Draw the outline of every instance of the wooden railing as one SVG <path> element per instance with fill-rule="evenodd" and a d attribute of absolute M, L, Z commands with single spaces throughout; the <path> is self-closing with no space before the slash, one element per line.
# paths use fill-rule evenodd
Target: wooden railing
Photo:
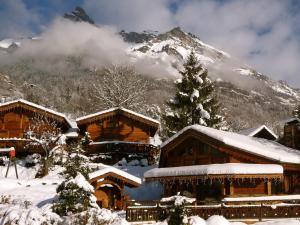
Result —
<path fill-rule="evenodd" d="M 186 206 L 187 211 L 189 215 L 196 215 L 204 219 L 206 219 L 213 215 L 221 215 L 228 219 L 256 219 L 261 221 L 262 219 L 285 218 L 300 218 L 300 204 L 289 204 L 267 205 L 262 204 L 258 205 L 227 205 L 222 204 L 218 205 L 196 206 Z M 126 220 L 130 222 L 139 221 L 157 221 L 166 219 L 172 209 L 173 206 L 161 205 L 157 203 L 151 206 L 147 205 L 132 206 L 128 206 L 126 210 Z"/>

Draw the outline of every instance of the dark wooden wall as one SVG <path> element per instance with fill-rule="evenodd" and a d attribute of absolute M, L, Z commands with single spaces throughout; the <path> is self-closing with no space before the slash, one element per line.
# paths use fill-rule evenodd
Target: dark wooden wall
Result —
<path fill-rule="evenodd" d="M 151 133 L 151 127 L 138 121 L 128 118 L 122 115 L 115 115 L 117 116 L 107 118 L 103 120 L 95 121 L 89 124 L 79 125 L 82 135 L 87 131 L 90 135 L 93 141 L 116 141 L 137 142 L 148 143 Z"/>
<path fill-rule="evenodd" d="M 13 112 L 9 112 L 1 116 L 0 117 L 0 138 L 14 138 L 12 137 L 23 138 L 24 136 L 24 132 L 29 126 L 29 119 L 27 115 L 17 113 Z"/>
<path fill-rule="evenodd" d="M 282 144 L 286 145 L 286 146 L 300 150 L 300 124 L 298 123 L 292 123 L 290 124 L 286 124 L 284 127 L 284 136 L 282 140 L 281 139 Z"/>
<path fill-rule="evenodd" d="M 163 165 L 160 167 L 171 167 L 182 166 L 199 165 L 214 164 L 221 163 L 225 163 L 229 162 L 229 157 L 225 154 L 214 148 L 194 138 L 190 137 L 178 145 L 168 153 L 164 154 Z"/>

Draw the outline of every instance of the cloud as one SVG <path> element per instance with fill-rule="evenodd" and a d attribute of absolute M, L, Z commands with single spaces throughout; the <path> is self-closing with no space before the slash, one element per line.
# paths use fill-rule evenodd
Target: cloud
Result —
<path fill-rule="evenodd" d="M 121 38 L 120 36 L 116 35 L 117 31 L 111 27 L 101 27 L 101 29 L 87 23 L 77 23 L 61 18 L 55 20 L 41 36 L 38 40 L 30 40 L 22 42 L 22 47 L 15 51 L 12 55 L 2 54 L 1 62 L 6 64 L 25 59 L 33 59 L 42 64 L 44 69 L 44 66 L 52 67 L 51 62 L 61 61 L 61 57 L 74 56 L 80 56 L 86 66 L 102 65 L 106 65 L 110 63 L 121 63 L 126 58 L 125 51 L 128 46 Z"/>
<path fill-rule="evenodd" d="M 0 38 L 6 38 L 10 37 L 10 38 L 27 36 L 32 34 L 32 25 L 38 23 L 38 17 L 37 13 L 28 9 L 22 0 L 0 0 L 0 17 L 1 15 L 0 24 Z"/>
<path fill-rule="evenodd" d="M 175 26 L 180 26 L 185 30 L 193 33 L 197 35 L 205 42 L 228 52 L 243 62 L 248 64 L 259 71 L 276 79 L 284 79 L 294 86 L 300 86 L 300 78 L 298 78 L 298 72 L 300 69 L 300 64 L 296 60 L 300 58 L 299 39 L 299 32 L 296 32 L 295 28 L 299 28 L 298 22 L 299 15 L 291 13 L 291 4 L 293 1 L 269 0 L 253 0 L 249 1 L 241 0 L 226 0 L 222 1 L 212 0 L 188 0 L 184 1 L 168 0 L 159 1 L 133 0 L 125 0 L 121 1 L 115 0 L 110 1 L 100 0 L 85 0 L 83 5 L 96 21 L 100 23 L 116 25 L 119 29 L 136 30 L 142 30 L 149 29 L 163 31 Z"/>
<path fill-rule="evenodd" d="M 299 41 L 300 27 L 298 23 L 300 16 L 299 10 L 290 10 L 298 7 L 291 4 L 296 2 L 291 0 L 284 1 L 280 0 L 253 0 L 249 1 L 243 0 L 162 0 L 109 0 L 82 0 L 82 5 L 97 23 L 112 26 L 119 30 L 124 29 L 132 31 L 157 30 L 162 32 L 179 25 L 186 31 L 196 34 L 203 41 L 227 52 L 259 71 L 276 79 L 286 80 L 294 86 L 300 86 L 300 79 L 298 75 L 300 68 L 298 61 L 300 57 L 300 46 Z M 48 5 L 39 6 L 40 1 L 35 0 L 34 7 L 28 8 L 23 0 L 0 0 L 0 27 L 6 27 L 0 31 L 0 38 L 4 34 L 8 37 L 24 36 L 33 33 L 33 26 L 43 26 L 47 23 L 44 15 L 46 9 L 50 9 L 49 18 L 62 14 L 58 9 L 65 9 L 78 2 L 74 0 L 67 3 L 61 0 L 54 0 Z M 50 31 L 46 31 L 43 35 L 51 37 L 47 43 L 51 43 L 56 38 L 68 42 L 68 36 L 73 41 L 61 47 L 67 53 L 75 49 L 79 52 L 84 52 L 83 47 L 78 46 L 79 43 L 88 48 L 87 52 L 98 61 L 116 59 L 110 51 L 114 51 L 121 54 L 119 50 L 127 47 L 120 40 L 115 43 L 119 47 L 107 49 L 99 44 L 94 38 L 98 37 L 98 33 L 83 26 L 84 31 L 76 33 L 76 29 L 69 26 L 67 30 L 71 35 L 64 37 L 53 31 L 57 26 L 62 34 L 66 31 L 55 21 L 50 27 Z M 100 52 L 108 52 L 106 57 L 91 51 L 92 47 Z M 90 38 L 89 44 L 84 42 L 85 38 Z M 92 31 L 90 35 L 82 33 Z M 152 63 L 147 61 L 149 68 Z"/>
<path fill-rule="evenodd" d="M 190 1 L 180 7 L 176 15 L 176 21 L 179 25 L 192 32 L 197 34 L 202 40 L 222 49 L 243 61 L 259 71 L 268 75 L 276 79 L 286 79 L 294 86 L 300 86 L 300 80 L 297 75 L 300 68 L 300 64 L 296 62 L 300 58 L 299 39 L 299 34 L 295 33 L 294 27 L 296 27 L 294 15 L 290 14 L 288 1 L 268 0 L 261 1 L 257 0 L 249 1 L 226 1 L 222 3 L 215 1 Z"/>
<path fill-rule="evenodd" d="M 124 42 L 117 29 L 111 26 L 103 26 L 99 27 L 83 22 L 75 22 L 62 18 L 58 18 L 44 31 L 38 39 L 32 40 L 23 40 L 20 48 L 10 54 L 0 54 L 0 65 L 10 65 L 24 60 L 33 62 L 33 65 L 39 69 L 51 71 L 64 71 L 68 69 L 68 65 L 65 60 L 68 56 L 80 58 L 83 65 L 88 68 L 99 68 L 113 64 L 123 64 L 135 66 L 138 72 L 145 75 L 157 76 L 157 77 L 169 75 L 170 61 L 160 61 L 149 58 L 142 58 L 130 56 L 128 52 L 130 47 L 128 43 Z"/>
<path fill-rule="evenodd" d="M 165 31 L 169 29 L 174 25 L 172 22 L 172 13 L 169 8 L 170 0 L 121 0 L 86 0 L 83 5 L 83 6 L 92 16 L 95 20 L 103 24 L 113 25 L 118 27 L 119 29 L 123 29 L 131 31 L 137 31 L 152 30 Z"/>

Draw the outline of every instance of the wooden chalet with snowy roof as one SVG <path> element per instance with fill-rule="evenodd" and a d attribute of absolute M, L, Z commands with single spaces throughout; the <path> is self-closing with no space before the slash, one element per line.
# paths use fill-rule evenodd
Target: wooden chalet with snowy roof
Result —
<path fill-rule="evenodd" d="M 11 147 L 15 147 L 17 155 L 21 155 L 24 153 L 36 152 L 43 153 L 41 146 L 37 145 L 30 145 L 31 140 L 27 137 L 26 133 L 30 130 L 30 128 L 35 122 L 36 118 L 45 118 L 49 121 L 55 123 L 61 134 L 63 134 L 68 138 L 78 138 L 78 129 L 76 123 L 70 120 L 63 114 L 50 109 L 28 101 L 22 99 L 18 99 L 0 104 L 0 148 Z M 52 128 L 45 123 L 40 126 L 43 126 L 43 130 L 47 129 L 51 130 Z"/>
<path fill-rule="evenodd" d="M 262 138 L 275 141 L 276 140 L 278 139 L 278 136 L 269 128 L 265 125 L 261 125 L 261 126 L 253 128 L 247 129 L 242 130 L 238 132 L 240 134 L 253 137 Z"/>
<path fill-rule="evenodd" d="M 156 137 L 160 124 L 158 121 L 127 109 L 119 107 L 113 108 L 93 114 L 78 118 L 76 121 L 80 130 L 80 133 L 82 137 L 87 133 L 90 135 L 91 141 L 87 147 L 90 154 L 97 154 L 101 153 L 104 158 L 109 159 L 104 162 L 111 164 L 115 163 L 124 158 L 128 159 L 129 156 L 141 158 L 147 158 L 150 164 L 154 162 L 154 158 L 158 153 L 158 148 L 155 142 Z"/>
<path fill-rule="evenodd" d="M 90 182 L 93 186 L 95 190 L 95 195 L 97 199 L 97 203 L 101 208 L 105 208 L 116 209 L 120 210 L 125 208 L 125 203 L 128 198 L 124 193 L 124 187 L 126 186 L 130 188 L 134 188 L 139 187 L 141 183 L 141 179 L 121 170 L 114 167 L 105 165 L 97 169 L 98 170 L 89 174 Z"/>
<path fill-rule="evenodd" d="M 183 129 L 161 145 L 161 154 L 159 167 L 148 171 L 144 175 L 146 181 L 160 181 L 164 186 L 164 196 L 170 196 L 180 192 L 188 196 L 195 197 L 199 200 L 203 200 L 212 199 L 219 200 L 225 197 L 257 196 L 288 194 L 300 193 L 300 152 L 282 145 L 276 142 L 261 138 L 252 137 L 231 132 L 222 131 L 198 125 L 193 125 Z"/>

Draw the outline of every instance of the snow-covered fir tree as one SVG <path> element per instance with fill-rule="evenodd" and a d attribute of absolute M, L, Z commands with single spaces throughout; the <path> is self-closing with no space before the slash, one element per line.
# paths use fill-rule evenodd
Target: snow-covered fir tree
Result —
<path fill-rule="evenodd" d="M 208 77 L 208 71 L 202 67 L 194 53 L 192 51 L 184 64 L 184 69 L 179 73 L 183 76 L 175 81 L 176 91 L 175 97 L 167 102 L 168 108 L 163 116 L 163 118 L 165 125 L 165 132 L 167 136 L 171 136 L 186 126 L 194 124 L 198 124 L 219 129 L 223 121 L 223 117 L 219 115 L 219 104 L 214 93 L 214 84 Z"/>
<path fill-rule="evenodd" d="M 93 186 L 90 185 L 88 181 L 89 177 L 88 176 L 89 171 L 88 162 L 88 158 L 82 154 L 82 149 L 79 144 L 71 147 L 71 152 L 64 166 L 65 170 L 61 173 L 66 179 L 57 187 L 58 200 L 54 203 L 52 208 L 54 212 L 61 216 L 65 216 L 71 214 L 82 212 L 87 210 L 90 208 L 98 208 L 98 205 L 96 203 L 96 198 L 93 194 L 94 190 Z"/>
<path fill-rule="evenodd" d="M 176 195 L 169 197 L 163 198 L 162 197 L 161 202 L 169 202 L 173 203 L 174 207 L 170 211 L 170 215 L 168 221 L 168 225 L 188 225 L 188 212 L 185 206 L 189 204 L 191 204 L 197 200 L 195 198 L 191 198 L 184 196 L 180 195 L 179 191 Z"/>

